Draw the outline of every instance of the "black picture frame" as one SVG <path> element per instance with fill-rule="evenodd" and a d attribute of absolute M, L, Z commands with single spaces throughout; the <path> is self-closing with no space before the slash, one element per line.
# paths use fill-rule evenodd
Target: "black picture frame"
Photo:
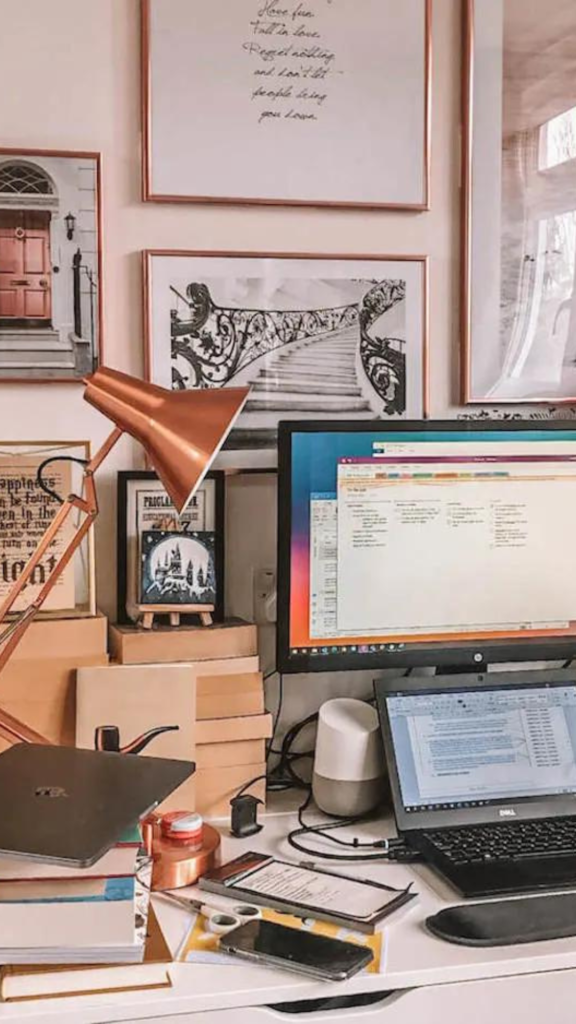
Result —
<path fill-rule="evenodd" d="M 129 489 L 135 482 L 158 481 L 158 475 L 152 470 L 130 470 L 118 472 L 117 491 L 117 621 L 119 625 L 135 625 L 135 620 L 128 614 L 128 545 L 129 541 L 128 518 L 128 505 Z M 225 473 L 220 471 L 213 471 L 206 474 L 205 481 L 214 481 L 215 498 L 214 503 L 216 597 L 213 621 L 220 622 L 224 620 L 225 568 Z M 180 622 L 184 625 L 198 625 L 198 616 L 193 614 L 182 614 Z M 162 622 L 167 616 L 158 615 L 157 619 Z"/>

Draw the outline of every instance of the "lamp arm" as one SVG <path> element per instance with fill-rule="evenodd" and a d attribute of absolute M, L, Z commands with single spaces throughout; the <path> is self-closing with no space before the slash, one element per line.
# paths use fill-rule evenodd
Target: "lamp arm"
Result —
<path fill-rule="evenodd" d="M 94 478 L 94 474 L 122 435 L 123 431 L 116 427 L 84 470 L 83 488 L 84 496 L 71 495 L 64 501 L 15 584 L 0 608 L 0 626 L 29 581 L 48 548 L 73 509 L 83 512 L 86 517 L 66 547 L 56 565 L 35 599 L 19 618 L 0 634 L 0 675 L 29 626 L 51 592 L 57 580 L 73 556 L 91 527 L 99 511 Z M 0 708 L 0 735 L 12 742 L 19 741 L 48 744 L 50 741 Z"/>

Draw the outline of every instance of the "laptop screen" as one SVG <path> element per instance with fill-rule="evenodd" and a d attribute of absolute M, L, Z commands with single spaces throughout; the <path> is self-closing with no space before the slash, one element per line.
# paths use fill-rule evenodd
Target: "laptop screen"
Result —
<path fill-rule="evenodd" d="M 483 807 L 509 800 L 535 799 L 576 793 L 576 689 L 576 685 L 489 688 L 437 692 L 392 693 L 385 697 L 402 804 L 406 813 Z"/>

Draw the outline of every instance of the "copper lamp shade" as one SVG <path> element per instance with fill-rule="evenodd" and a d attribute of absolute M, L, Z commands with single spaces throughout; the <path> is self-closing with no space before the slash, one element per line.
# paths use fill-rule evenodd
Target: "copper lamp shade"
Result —
<path fill-rule="evenodd" d="M 143 445 L 153 466 L 179 513 L 183 511 L 205 475 L 240 413 L 249 393 L 248 387 L 210 389 L 173 392 L 109 368 L 100 368 L 86 380 L 85 399 L 116 424 L 119 429 L 130 434 Z"/>

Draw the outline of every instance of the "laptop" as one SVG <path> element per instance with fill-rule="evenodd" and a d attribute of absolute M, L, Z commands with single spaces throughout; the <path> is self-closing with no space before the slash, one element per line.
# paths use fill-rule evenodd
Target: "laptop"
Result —
<path fill-rule="evenodd" d="M 123 833 L 136 824 L 194 772 L 193 762 L 53 746 L 22 743 L 12 747 L 0 755 L 0 854 L 19 855 L 69 866 L 90 867 L 119 840 Z"/>
<path fill-rule="evenodd" d="M 379 680 L 375 685 L 398 834 L 464 896 L 484 896 L 576 887 L 576 673 L 570 670 L 470 674 Z"/>

